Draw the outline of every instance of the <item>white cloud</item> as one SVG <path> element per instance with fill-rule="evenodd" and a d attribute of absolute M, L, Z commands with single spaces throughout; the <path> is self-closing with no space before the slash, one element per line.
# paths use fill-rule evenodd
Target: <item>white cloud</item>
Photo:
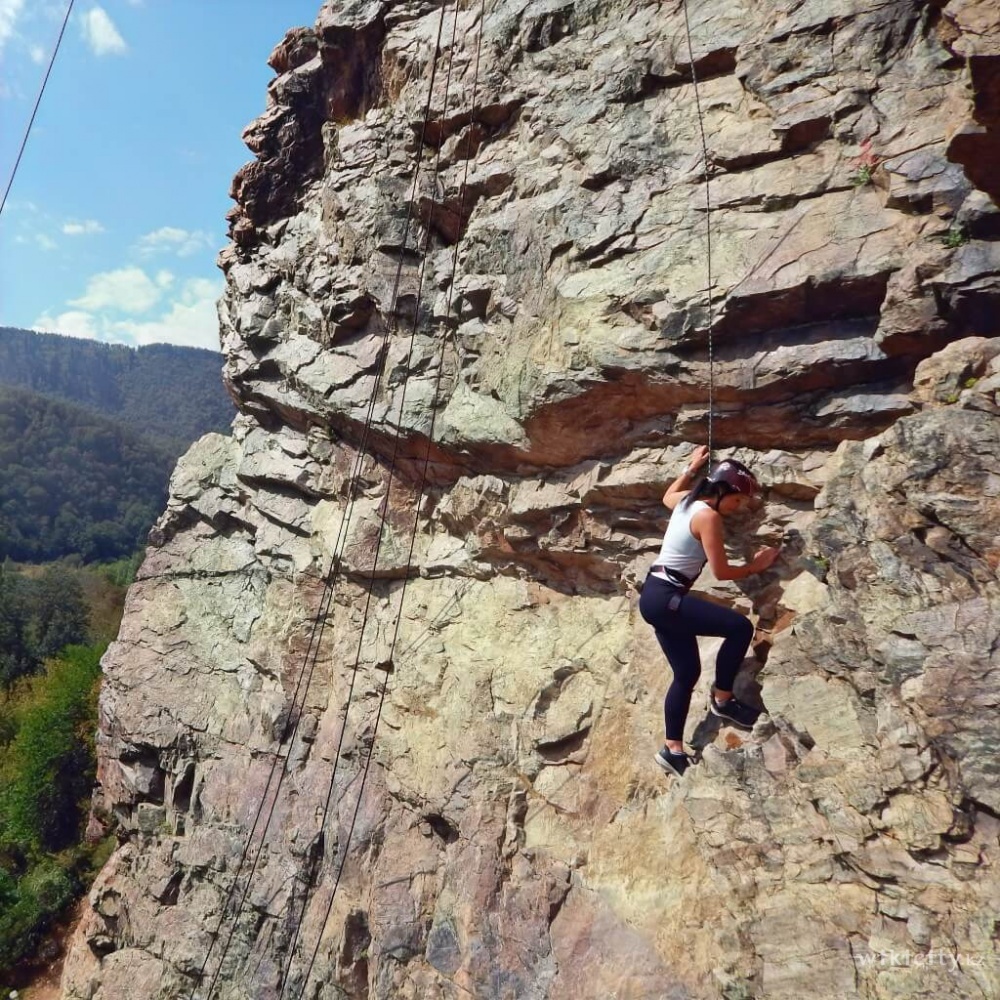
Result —
<path fill-rule="evenodd" d="M 82 16 L 83 37 L 94 53 L 99 57 L 110 54 L 122 54 L 127 51 L 127 45 L 109 16 L 101 6 L 96 6 Z"/>
<path fill-rule="evenodd" d="M 24 0 L 0 0 L 0 52 L 6 43 L 14 34 L 17 21 L 24 5 Z"/>
<path fill-rule="evenodd" d="M 81 311 L 67 311 L 55 317 L 45 314 L 37 319 L 31 329 L 40 332 L 54 332 L 68 336 L 86 339 L 98 339 L 98 334 L 95 323 L 95 319 L 91 314 Z"/>
<path fill-rule="evenodd" d="M 119 270 L 96 274 L 90 278 L 84 295 L 68 304 L 89 311 L 107 309 L 127 313 L 143 313 L 151 309 L 161 299 L 161 290 L 139 267 L 128 267 Z"/>
<path fill-rule="evenodd" d="M 105 232 L 104 228 L 100 223 L 95 220 L 87 220 L 83 222 L 68 222 L 63 225 L 62 232 L 67 235 L 86 235 L 97 234 Z"/>
<path fill-rule="evenodd" d="M 175 227 L 166 226 L 141 237 L 138 244 L 139 251 L 144 257 L 160 252 L 172 252 L 183 258 L 212 247 L 211 237 L 203 231 L 190 231 Z"/>
<path fill-rule="evenodd" d="M 40 64 L 44 62 L 45 58 L 45 51 L 40 45 L 31 45 L 29 48 L 29 55 L 33 62 Z"/>
<path fill-rule="evenodd" d="M 90 306 L 53 316 L 46 312 L 33 324 L 32 329 L 104 341 L 139 345 L 165 343 L 219 350 L 219 335 L 216 302 L 223 289 L 223 281 L 197 278 L 184 281 L 173 298 L 163 304 L 163 310 L 158 317 L 143 321 L 116 319 L 101 310 L 102 306 Z M 103 285 L 108 275 L 97 275 L 91 281 L 88 292 L 98 283 Z M 174 276 L 161 271 L 157 278 L 167 277 L 171 286 L 174 282 Z M 79 305 L 85 297 L 70 304 Z M 121 276 L 126 271 L 110 272 Z"/>
<path fill-rule="evenodd" d="M 158 272 L 155 279 L 157 285 L 163 289 L 168 289 L 174 284 L 174 275 L 165 269 Z"/>
<path fill-rule="evenodd" d="M 211 349 L 216 351 L 220 350 L 219 329 L 216 302 L 222 291 L 222 282 L 205 279 L 190 279 L 184 282 L 179 295 L 172 303 L 169 310 L 156 320 L 147 322 L 124 321 L 111 324 L 111 330 L 116 334 L 140 345 L 155 343 L 166 343 Z"/>
<path fill-rule="evenodd" d="M 182 301 L 190 305 L 210 299 L 214 305 L 217 299 L 221 296 L 224 289 L 224 284 L 221 279 L 212 279 L 199 278 L 186 280 L 182 294 Z"/>
<path fill-rule="evenodd" d="M 57 249 L 58 245 L 53 239 L 43 233 L 39 233 L 35 235 L 35 241 L 42 250 L 51 251 Z"/>

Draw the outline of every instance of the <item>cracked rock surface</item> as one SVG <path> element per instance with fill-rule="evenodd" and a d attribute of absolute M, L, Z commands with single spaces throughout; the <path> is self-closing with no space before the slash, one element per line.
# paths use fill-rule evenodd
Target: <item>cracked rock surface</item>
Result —
<path fill-rule="evenodd" d="M 863 1000 L 1000 996 L 997 925 L 1000 566 L 1000 213 L 996 183 L 1000 42 L 994 5 L 981 1 L 691 2 L 691 53 L 680 5 L 652 0 L 497 0 L 443 8 L 427 0 L 328 0 L 313 26 L 291 31 L 272 53 L 268 108 L 243 136 L 255 157 L 235 178 L 220 316 L 226 379 L 239 408 L 230 437 L 207 435 L 180 462 L 105 668 L 93 827 L 115 828 L 120 844 L 95 885 L 63 974 L 65 1000 L 506 998 Z M 731 530 L 734 558 L 780 543 L 783 557 L 770 573 L 734 585 L 703 576 L 698 589 L 752 616 L 758 632 L 736 692 L 767 710 L 751 734 L 720 727 L 704 710 L 716 641 L 707 639 L 686 738 L 701 758 L 682 780 L 667 781 L 654 764 L 668 671 L 634 591 L 660 545 L 663 490 L 709 430 L 715 446 L 755 466 L 768 501 Z M 711 298 L 706 267 L 706 204 L 712 239 Z M 704 165 L 694 80 L 709 154 Z"/>

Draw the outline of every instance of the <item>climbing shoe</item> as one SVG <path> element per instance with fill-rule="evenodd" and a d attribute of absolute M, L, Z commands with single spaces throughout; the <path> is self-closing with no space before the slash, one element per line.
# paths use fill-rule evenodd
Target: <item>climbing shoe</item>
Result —
<path fill-rule="evenodd" d="M 693 763 L 689 755 L 683 752 L 674 752 L 663 746 L 655 755 L 654 759 L 660 768 L 679 777 L 683 775 Z"/>
<path fill-rule="evenodd" d="M 761 712 L 739 701 L 735 696 L 723 702 L 717 701 L 713 694 L 710 698 L 710 709 L 711 713 L 738 727 L 746 729 L 752 729 L 754 724 Z"/>

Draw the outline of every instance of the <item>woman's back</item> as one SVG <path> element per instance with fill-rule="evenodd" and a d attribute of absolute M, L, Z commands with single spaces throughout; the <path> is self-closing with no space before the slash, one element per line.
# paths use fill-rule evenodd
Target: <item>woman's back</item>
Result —
<path fill-rule="evenodd" d="M 689 502 L 681 502 L 671 515 L 655 565 L 662 566 L 679 573 L 685 578 L 692 581 L 699 575 L 707 560 L 706 554 L 701 542 L 691 533 L 691 519 L 701 510 L 710 509 L 708 504 L 700 500 Z"/>

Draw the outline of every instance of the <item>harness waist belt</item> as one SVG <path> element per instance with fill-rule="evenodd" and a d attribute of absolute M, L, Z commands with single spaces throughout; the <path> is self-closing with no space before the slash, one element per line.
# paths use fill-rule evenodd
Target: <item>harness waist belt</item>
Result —
<path fill-rule="evenodd" d="M 686 592 L 693 586 L 694 580 L 687 577 L 678 571 L 661 564 L 655 564 L 650 569 L 650 573 L 681 589 Z"/>

